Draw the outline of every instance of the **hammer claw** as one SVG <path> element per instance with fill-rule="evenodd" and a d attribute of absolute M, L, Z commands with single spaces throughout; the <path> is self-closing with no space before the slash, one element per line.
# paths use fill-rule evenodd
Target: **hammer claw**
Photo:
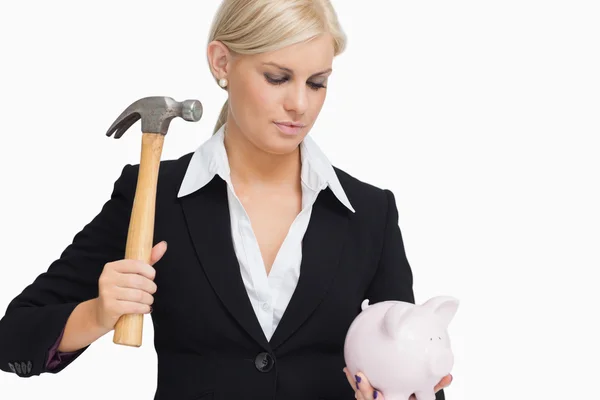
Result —
<path fill-rule="evenodd" d="M 141 118 L 141 114 L 136 112 L 132 113 L 126 113 L 124 112 L 113 124 L 109 129 L 106 134 L 106 136 L 110 136 L 115 133 L 114 139 L 118 139 L 123 136 L 124 133 L 136 122 Z"/>
<path fill-rule="evenodd" d="M 137 113 L 133 113 L 124 119 L 122 121 L 118 126 L 118 129 L 115 135 L 115 138 L 119 138 L 135 123 L 139 120 L 141 119 L 141 114 Z"/>

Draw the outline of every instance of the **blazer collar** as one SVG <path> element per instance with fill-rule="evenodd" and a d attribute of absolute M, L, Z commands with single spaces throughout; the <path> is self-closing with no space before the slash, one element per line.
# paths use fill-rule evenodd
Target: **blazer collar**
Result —
<path fill-rule="evenodd" d="M 340 258 L 349 233 L 349 224 L 352 214 L 346 207 L 342 206 L 330 187 L 320 191 L 314 204 L 308 227 L 302 241 L 302 256 L 299 281 L 290 301 L 270 341 L 267 340 L 254 313 L 242 279 L 231 236 L 231 227 L 226 185 L 225 181 L 215 176 L 201 189 L 179 199 L 194 248 L 200 264 L 213 289 L 227 310 L 253 339 L 266 350 L 274 350 L 282 345 L 301 327 L 327 295 L 328 291 L 340 269 Z"/>
<path fill-rule="evenodd" d="M 225 123 L 215 134 L 200 146 L 193 154 L 187 168 L 177 196 L 179 198 L 186 196 L 202 188 L 218 175 L 227 183 L 231 185 L 229 164 L 224 142 L 224 133 L 226 125 Z M 301 160 L 302 164 L 301 173 L 301 178 L 304 184 L 314 191 L 319 191 L 328 186 L 339 202 L 351 211 L 355 212 L 337 176 L 333 167 L 326 156 L 312 138 L 308 135 L 300 144 Z"/>

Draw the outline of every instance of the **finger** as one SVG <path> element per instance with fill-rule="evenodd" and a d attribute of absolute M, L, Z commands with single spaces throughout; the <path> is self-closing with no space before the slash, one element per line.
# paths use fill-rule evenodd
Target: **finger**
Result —
<path fill-rule="evenodd" d="M 350 385 L 356 392 L 354 397 L 358 400 L 368 400 L 373 399 L 380 400 L 384 400 L 380 392 L 373 389 L 368 381 L 364 375 L 359 373 L 359 374 L 353 377 L 346 366 L 343 370 Z M 365 395 L 363 388 L 368 388 Z M 368 392 L 370 387 L 371 392 Z M 366 381 L 366 385 L 364 384 Z"/>
<path fill-rule="evenodd" d="M 356 379 L 358 383 L 358 388 L 365 400 L 371 400 L 375 399 L 380 400 L 380 394 L 376 392 L 364 374 L 359 372 L 357 375 Z"/>
<path fill-rule="evenodd" d="M 120 300 L 124 301 L 135 302 L 147 305 L 152 305 L 154 301 L 153 296 L 148 293 L 144 291 L 139 289 L 126 288 L 116 287 L 116 300 Z"/>
<path fill-rule="evenodd" d="M 150 265 L 153 265 L 157 263 L 162 258 L 165 253 L 167 249 L 167 242 L 165 241 L 161 241 L 152 248 L 150 260 Z"/>
<path fill-rule="evenodd" d="M 116 281 L 116 286 L 119 287 L 143 290 L 151 294 L 155 293 L 157 289 L 157 286 L 155 282 L 149 278 L 138 274 L 132 273 L 126 273 L 119 276 Z"/>
<path fill-rule="evenodd" d="M 451 374 L 449 374 L 442 378 L 442 380 L 435 386 L 434 390 L 436 393 L 442 389 L 449 386 L 451 383 L 453 378 Z"/>
<path fill-rule="evenodd" d="M 136 302 L 127 301 L 119 300 L 118 303 L 122 312 L 121 316 L 122 315 L 129 314 L 147 314 L 152 311 L 152 307 L 149 305 Z"/>
<path fill-rule="evenodd" d="M 152 266 L 140 260 L 134 259 L 126 259 L 115 262 L 113 270 L 119 274 L 137 274 L 145 277 L 151 280 L 155 279 L 155 268 Z"/>
<path fill-rule="evenodd" d="M 344 371 L 347 378 L 348 382 L 353 389 L 356 390 L 357 390 L 356 382 L 355 378 L 352 377 L 347 367 L 346 367 L 342 370 Z"/>

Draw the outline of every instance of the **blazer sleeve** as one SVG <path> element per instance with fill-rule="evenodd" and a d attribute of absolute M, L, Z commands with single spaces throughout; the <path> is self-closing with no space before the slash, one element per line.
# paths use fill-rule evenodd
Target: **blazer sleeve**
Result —
<path fill-rule="evenodd" d="M 384 226 L 384 238 L 378 265 L 375 274 L 367 291 L 367 298 L 371 304 L 383 301 L 391 300 L 395 300 L 415 303 L 413 288 L 413 274 L 405 253 L 405 249 L 399 223 L 398 212 L 394 194 L 389 190 L 384 190 L 386 215 Z"/>
<path fill-rule="evenodd" d="M 72 353 L 68 360 L 50 369 L 45 368 L 50 363 L 51 351 L 59 338 L 72 311 L 79 303 L 98 297 L 98 279 L 106 263 L 124 258 L 126 242 L 137 177 L 136 166 L 127 164 L 114 184 L 110 199 L 105 203 L 98 214 L 74 236 L 72 242 L 50 266 L 10 302 L 0 322 L 0 370 L 15 373 L 21 377 L 28 377 L 46 372 L 55 373 L 59 372 L 82 354 L 89 346 Z"/>
<path fill-rule="evenodd" d="M 367 298 L 371 304 L 382 301 L 393 300 L 409 302 L 414 304 L 415 300 L 413 288 L 413 276 L 411 268 L 407 258 L 401 232 L 399 225 L 399 216 L 394 194 L 389 190 L 384 190 L 387 202 L 387 209 L 383 244 L 380 258 L 376 273 L 367 291 Z M 445 394 L 443 390 L 436 392 L 436 400 L 445 400 Z"/>

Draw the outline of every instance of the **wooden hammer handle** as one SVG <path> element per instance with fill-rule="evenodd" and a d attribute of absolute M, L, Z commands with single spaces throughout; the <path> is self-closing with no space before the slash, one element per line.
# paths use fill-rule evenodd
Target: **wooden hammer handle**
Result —
<path fill-rule="evenodd" d="M 164 134 L 143 133 L 142 140 L 141 158 L 139 168 L 139 172 L 128 232 L 126 247 L 125 259 L 137 259 L 149 264 L 150 260 L 153 241 L 157 185 L 160 162 L 164 139 Z M 144 314 L 128 314 L 120 317 L 115 326 L 114 331 L 113 342 L 117 344 L 136 347 L 140 347 L 142 343 L 143 324 Z"/>

